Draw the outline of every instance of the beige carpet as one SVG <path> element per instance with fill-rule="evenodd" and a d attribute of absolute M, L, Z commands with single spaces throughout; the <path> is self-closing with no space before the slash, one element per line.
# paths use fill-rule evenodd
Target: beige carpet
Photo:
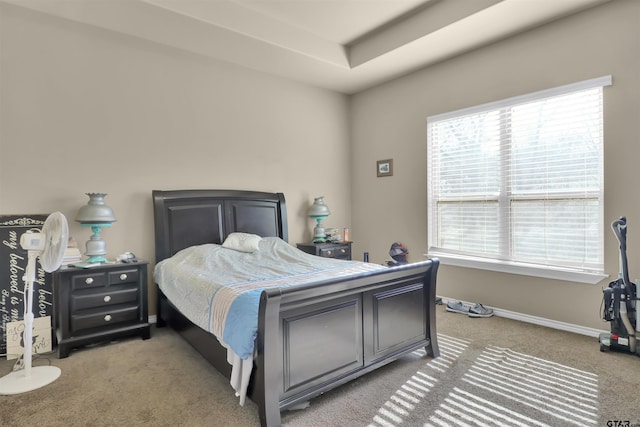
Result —
<path fill-rule="evenodd" d="M 287 426 L 369 426 L 490 425 L 606 426 L 608 420 L 627 420 L 629 425 L 640 424 L 640 358 L 625 354 L 600 352 L 597 339 L 500 318 L 472 319 L 463 315 L 445 312 L 443 306 L 437 306 L 437 315 L 441 358 L 431 359 L 419 351 L 372 373 L 312 400 L 308 409 L 283 412 L 283 424 Z M 65 360 L 37 358 L 33 365 L 50 363 L 63 369 L 61 378 L 46 387 L 26 394 L 0 397 L 0 426 L 255 426 L 259 424 L 255 405 L 250 401 L 243 407 L 239 406 L 225 379 L 215 371 L 171 329 L 153 329 L 150 341 L 131 338 L 76 350 Z M 0 375 L 8 374 L 14 362 L 1 360 Z"/>

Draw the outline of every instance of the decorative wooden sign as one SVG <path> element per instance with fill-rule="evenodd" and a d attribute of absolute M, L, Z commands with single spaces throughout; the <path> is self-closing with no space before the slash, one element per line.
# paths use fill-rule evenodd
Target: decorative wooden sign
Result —
<path fill-rule="evenodd" d="M 52 352 L 51 317 L 47 316 L 34 318 L 32 337 L 32 355 Z M 24 339 L 24 320 L 14 322 L 10 322 L 6 324 L 6 332 L 7 360 L 16 359 L 24 353 L 25 344 Z"/>
<path fill-rule="evenodd" d="M 22 249 L 20 245 L 20 238 L 23 233 L 31 229 L 37 230 L 41 229 L 48 215 L 0 215 L 0 354 L 7 354 L 7 331 L 8 323 L 23 320 L 26 302 L 24 297 L 25 285 L 23 277 L 25 273 L 27 264 L 27 251 Z M 52 274 L 44 272 L 39 262 L 36 271 L 36 279 L 34 283 L 33 306 L 34 318 L 53 316 Z M 51 341 L 52 329 L 48 331 L 48 341 Z M 44 333 L 41 329 L 38 333 L 42 337 Z"/>

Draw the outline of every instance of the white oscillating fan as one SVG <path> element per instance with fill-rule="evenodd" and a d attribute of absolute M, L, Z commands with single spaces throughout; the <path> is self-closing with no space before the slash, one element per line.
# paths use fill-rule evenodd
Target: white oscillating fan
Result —
<path fill-rule="evenodd" d="M 50 366 L 44 366 L 32 367 L 33 335 L 33 289 L 36 273 L 36 264 L 38 257 L 45 272 L 53 272 L 60 267 L 67 247 L 68 239 L 68 224 L 64 215 L 59 212 L 55 212 L 48 216 L 40 232 L 28 231 L 21 236 L 20 241 L 21 247 L 28 251 L 28 261 L 24 277 L 25 289 L 24 333 L 23 337 L 24 347 L 24 369 L 12 372 L 0 379 L 0 395 L 20 394 L 40 388 L 56 380 L 62 372 L 58 367 Z"/>

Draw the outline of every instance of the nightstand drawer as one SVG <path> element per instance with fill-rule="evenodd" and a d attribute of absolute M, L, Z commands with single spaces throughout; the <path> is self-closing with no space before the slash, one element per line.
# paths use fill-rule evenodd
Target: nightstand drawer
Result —
<path fill-rule="evenodd" d="M 109 277 L 108 281 L 109 285 L 112 285 L 125 283 L 138 282 L 138 269 L 132 269 L 130 270 L 122 270 L 114 272 L 109 272 L 108 277 Z"/>
<path fill-rule="evenodd" d="M 103 311 L 96 313 L 71 316 L 71 329 L 74 333 L 82 330 L 112 325 L 118 323 L 134 321 L 138 319 L 139 307 L 137 306 L 132 306 L 128 307 L 119 308 L 109 311 Z"/>
<path fill-rule="evenodd" d="M 298 243 L 297 248 L 307 253 L 326 258 L 330 258 L 348 260 L 352 259 L 351 254 L 352 256 L 351 248 L 352 242 L 330 242 L 326 243 Z"/>
<path fill-rule="evenodd" d="M 106 274 L 103 272 L 86 272 L 88 273 L 74 275 L 71 280 L 71 287 L 73 291 L 81 289 L 95 288 L 99 287 L 103 287 L 107 284 Z"/>
<path fill-rule="evenodd" d="M 132 302 L 136 302 L 139 291 L 137 287 L 125 287 L 121 288 L 109 288 L 103 292 L 94 292 L 90 294 L 71 294 L 71 308 L 72 312 L 87 309 L 99 307 L 105 307 Z"/>
<path fill-rule="evenodd" d="M 319 251 L 318 255 L 322 257 L 342 259 L 351 259 L 350 246 L 330 246 L 332 247 L 320 248 L 319 247 Z"/>

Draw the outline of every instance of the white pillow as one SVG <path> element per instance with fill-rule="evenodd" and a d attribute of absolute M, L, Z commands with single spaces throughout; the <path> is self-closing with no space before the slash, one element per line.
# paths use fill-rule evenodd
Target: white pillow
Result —
<path fill-rule="evenodd" d="M 222 246 L 226 248 L 236 250 L 238 251 L 251 253 L 257 251 L 259 248 L 259 244 L 261 237 L 254 234 L 235 232 L 228 235 L 228 236 L 223 243 Z"/>

